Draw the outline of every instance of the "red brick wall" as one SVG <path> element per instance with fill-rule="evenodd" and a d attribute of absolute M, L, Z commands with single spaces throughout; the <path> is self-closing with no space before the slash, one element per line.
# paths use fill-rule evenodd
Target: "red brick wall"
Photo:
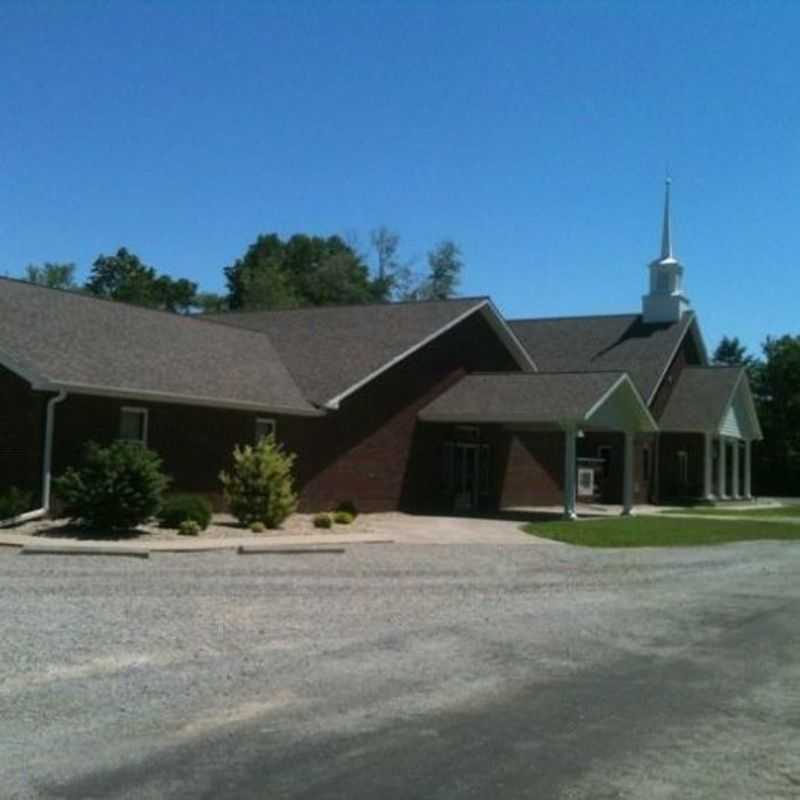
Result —
<path fill-rule="evenodd" d="M 661 433 L 659 444 L 659 464 L 660 500 L 667 501 L 676 499 L 701 497 L 703 488 L 704 450 L 705 443 L 703 434 L 679 433 Z M 678 452 L 682 450 L 687 452 L 688 481 L 684 484 L 680 481 Z"/>
<path fill-rule="evenodd" d="M 560 432 L 514 432 L 507 435 L 507 446 L 504 464 L 501 468 L 503 477 L 499 504 L 503 507 L 555 505 L 563 502 L 564 442 L 564 434 Z"/>
<path fill-rule="evenodd" d="M 40 504 L 41 466 L 43 447 L 44 414 L 46 396 L 32 391 L 28 383 L 4 368 L 0 367 L 0 460 L 0 491 L 16 486 L 32 493 L 32 508 Z"/>

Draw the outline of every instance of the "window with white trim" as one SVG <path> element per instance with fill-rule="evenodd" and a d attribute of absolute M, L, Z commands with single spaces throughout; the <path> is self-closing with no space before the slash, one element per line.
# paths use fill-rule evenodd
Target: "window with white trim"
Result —
<path fill-rule="evenodd" d="M 688 452 L 683 450 L 677 452 L 678 466 L 678 474 L 680 483 L 684 484 L 688 483 Z"/>
<path fill-rule="evenodd" d="M 146 445 L 147 441 L 148 425 L 148 410 L 144 408 L 134 407 L 122 407 L 120 417 L 119 439 L 130 442 L 135 442 Z"/>
<path fill-rule="evenodd" d="M 260 417 L 255 419 L 255 439 L 256 443 L 262 439 L 276 432 L 276 427 L 275 420 L 271 418 L 262 418 Z"/>

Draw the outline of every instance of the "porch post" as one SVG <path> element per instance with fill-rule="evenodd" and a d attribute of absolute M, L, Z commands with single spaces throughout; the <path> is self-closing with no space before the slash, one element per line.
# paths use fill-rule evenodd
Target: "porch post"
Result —
<path fill-rule="evenodd" d="M 576 507 L 576 473 L 577 469 L 576 450 L 576 429 L 574 425 L 567 425 L 565 429 L 564 487 L 564 518 L 573 520 L 577 518 Z"/>
<path fill-rule="evenodd" d="M 626 431 L 624 435 L 623 492 L 623 515 L 631 515 L 633 506 L 633 471 L 634 449 L 634 434 Z"/>
<path fill-rule="evenodd" d="M 704 437 L 704 469 L 703 492 L 703 496 L 705 500 L 710 501 L 714 499 L 713 486 L 713 478 L 712 474 L 713 468 L 712 464 L 713 444 L 713 438 L 710 433 L 706 433 Z"/>
<path fill-rule="evenodd" d="M 744 498 L 748 500 L 752 500 L 751 472 L 752 462 L 751 446 L 752 442 L 748 438 L 745 442 L 745 448 L 744 453 L 745 457 L 744 472 Z"/>
<path fill-rule="evenodd" d="M 718 483 L 717 498 L 721 500 L 727 499 L 726 486 L 726 442 L 725 437 L 720 436 L 718 440 L 719 444 L 719 450 L 717 466 L 718 470 L 717 481 Z"/>
<path fill-rule="evenodd" d="M 731 495 L 733 499 L 740 499 L 740 443 L 738 439 L 732 439 L 732 446 L 733 455 L 732 468 L 732 480 Z"/>

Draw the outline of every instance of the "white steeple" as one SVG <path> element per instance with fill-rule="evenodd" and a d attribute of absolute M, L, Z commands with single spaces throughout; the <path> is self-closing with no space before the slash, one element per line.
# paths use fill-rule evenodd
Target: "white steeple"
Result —
<path fill-rule="evenodd" d="M 643 310 L 643 322 L 648 323 L 665 323 L 678 321 L 689 308 L 689 301 L 682 289 L 683 267 L 673 254 L 670 205 L 671 178 L 667 177 L 666 182 L 660 258 L 649 264 L 650 276 L 650 292 L 643 296 L 642 306 Z"/>

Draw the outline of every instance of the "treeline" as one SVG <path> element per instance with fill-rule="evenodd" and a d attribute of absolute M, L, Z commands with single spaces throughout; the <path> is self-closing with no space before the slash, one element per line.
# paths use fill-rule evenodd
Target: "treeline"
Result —
<path fill-rule="evenodd" d="M 142 262 L 136 254 L 123 247 L 112 255 L 100 254 L 93 263 L 87 280 L 81 285 L 76 280 L 76 264 L 50 262 L 28 265 L 22 279 L 52 288 L 84 292 L 100 297 L 180 313 L 267 309 L 338 304 L 355 304 L 401 300 L 445 299 L 456 294 L 463 268 L 463 259 L 458 246 L 450 240 L 442 241 L 427 253 L 426 270 L 422 275 L 416 274 L 414 260 L 402 260 L 399 253 L 400 236 L 383 226 L 371 233 L 369 253 L 362 253 L 356 245 L 336 236 L 325 237 L 296 234 L 285 240 L 276 234 L 261 235 L 247 249 L 243 256 L 223 269 L 227 291 L 223 294 L 201 291 L 196 282 L 183 278 L 174 278 Z"/>
<path fill-rule="evenodd" d="M 753 453 L 754 463 L 753 472 L 754 490 L 760 495 L 787 496 L 800 496 L 800 336 L 785 335 L 778 337 L 767 337 L 759 357 L 751 355 L 736 337 L 723 337 L 713 356 L 714 363 L 723 366 L 743 365 L 747 368 L 764 437 L 763 442 L 754 443 Z"/>

